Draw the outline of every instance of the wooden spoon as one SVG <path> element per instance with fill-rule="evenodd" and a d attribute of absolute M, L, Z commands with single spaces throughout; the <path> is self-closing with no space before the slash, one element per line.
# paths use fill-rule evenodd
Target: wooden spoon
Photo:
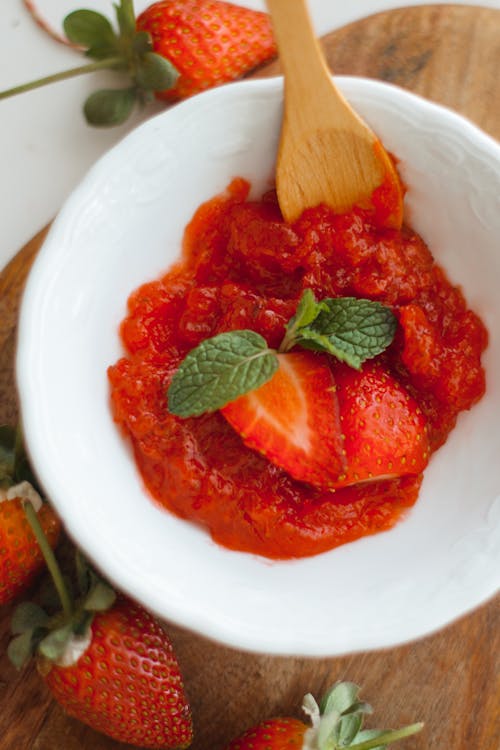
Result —
<path fill-rule="evenodd" d="M 325 203 L 337 212 L 346 212 L 356 205 L 373 209 L 376 222 L 382 226 L 400 228 L 403 215 L 403 193 L 400 181 L 392 160 L 375 134 L 351 107 L 334 84 L 312 27 L 305 0 L 267 0 L 285 79 L 285 94 L 284 113 L 276 172 L 276 185 L 279 204 L 285 220 L 291 222 L 297 219 L 304 209 Z"/>

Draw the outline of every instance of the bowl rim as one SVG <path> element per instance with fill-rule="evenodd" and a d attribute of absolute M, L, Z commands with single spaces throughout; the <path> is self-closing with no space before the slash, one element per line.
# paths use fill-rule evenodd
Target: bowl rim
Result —
<path fill-rule="evenodd" d="M 46 265 L 50 262 L 51 247 L 59 227 L 65 220 L 68 202 L 74 202 L 95 173 L 105 169 L 109 158 L 139 131 L 146 132 L 163 119 L 179 116 L 198 107 L 201 102 L 238 95 L 242 88 L 274 92 L 279 97 L 283 82 L 281 75 L 266 79 L 246 80 L 221 86 L 180 103 L 173 108 L 155 115 L 128 134 L 98 160 L 68 197 L 53 223 L 30 272 L 22 300 L 18 327 L 15 371 L 20 407 L 20 419 L 25 431 L 28 452 L 44 489 L 60 516 L 69 535 L 105 575 L 123 591 L 139 601 L 158 616 L 205 637 L 241 650 L 285 656 L 336 656 L 349 652 L 394 647 L 431 634 L 471 611 L 495 595 L 496 590 L 484 591 L 468 606 L 443 619 L 429 620 L 427 628 L 415 627 L 412 622 L 396 639 L 393 632 L 373 635 L 350 649 L 336 650 L 333 637 L 330 644 L 312 642 L 308 634 L 296 634 L 294 646 L 283 646 L 275 636 L 249 629 L 243 631 L 232 622 L 218 621 L 216 612 L 205 613 L 201 618 L 199 612 L 179 611 L 178 604 L 162 601 L 147 587 L 141 587 L 138 578 L 133 581 L 121 569 L 108 549 L 95 545 L 90 528 L 82 523 L 66 499 L 67 495 L 45 460 L 44 439 L 29 366 L 32 355 L 30 330 L 36 311 L 34 291 Z M 396 85 L 357 76 L 335 76 L 335 80 L 343 87 L 357 86 L 375 96 L 396 90 L 398 96 L 410 102 L 422 111 L 437 110 L 447 118 L 450 127 L 459 129 L 478 149 L 496 153 L 500 166 L 500 144 L 467 118 L 448 108 L 425 99 Z"/>

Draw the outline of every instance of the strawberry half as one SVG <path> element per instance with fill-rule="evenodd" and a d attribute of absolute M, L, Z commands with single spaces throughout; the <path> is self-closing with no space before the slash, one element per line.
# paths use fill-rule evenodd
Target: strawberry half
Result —
<path fill-rule="evenodd" d="M 255 390 L 224 406 L 221 411 L 229 423 L 241 436 L 247 446 L 261 453 L 296 479 L 327 489 L 332 487 L 345 468 L 338 404 L 331 370 L 323 356 L 310 352 L 294 352 L 278 355 L 279 368 L 270 380 Z"/>
<path fill-rule="evenodd" d="M 158 98 L 172 101 L 185 98 L 204 90 L 239 78 L 276 55 L 276 48 L 269 16 L 265 13 L 238 6 L 221 0 L 160 0 L 146 9 L 137 19 L 137 30 L 151 34 L 154 51 L 171 62 L 180 74 L 176 84 L 171 88 L 155 93 Z"/>
<path fill-rule="evenodd" d="M 364 365 L 361 372 L 340 363 L 334 367 L 334 371 L 347 466 L 346 470 L 336 483 L 336 488 L 362 482 L 386 479 L 422 472 L 429 460 L 429 445 L 425 418 L 415 399 L 379 364 L 371 362 Z"/>

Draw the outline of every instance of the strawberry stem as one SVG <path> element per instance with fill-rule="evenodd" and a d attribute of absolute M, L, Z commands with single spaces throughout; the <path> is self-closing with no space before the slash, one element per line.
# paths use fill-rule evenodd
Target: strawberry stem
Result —
<path fill-rule="evenodd" d="M 64 613 L 68 618 L 73 614 L 74 606 L 68 590 L 64 581 L 62 573 L 53 551 L 47 539 L 40 523 L 36 512 L 31 502 L 23 501 L 23 508 L 30 526 L 37 541 L 54 584 L 60 599 Z"/>
<path fill-rule="evenodd" d="M 124 61 L 122 57 L 117 56 L 101 60 L 44 77 L 31 82 L 14 87 L 0 92 L 0 100 L 53 83 L 88 73 L 100 70 L 114 67 L 118 65 L 123 65 Z"/>
<path fill-rule="evenodd" d="M 387 745 L 398 740 L 403 739 L 419 732 L 424 726 L 422 722 L 420 722 L 395 730 L 389 730 L 374 738 L 357 743 L 350 746 L 350 750 L 373 750 L 371 749 Z"/>

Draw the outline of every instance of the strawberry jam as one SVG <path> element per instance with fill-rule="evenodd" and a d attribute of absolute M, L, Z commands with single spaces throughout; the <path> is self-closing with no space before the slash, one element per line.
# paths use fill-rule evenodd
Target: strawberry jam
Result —
<path fill-rule="evenodd" d="M 487 344 L 487 332 L 478 317 L 468 309 L 461 291 L 449 282 L 421 238 L 410 230 L 376 229 L 362 209 L 338 216 L 323 206 L 307 210 L 294 225 L 284 224 L 273 192 L 254 202 L 248 201 L 248 183 L 235 179 L 226 193 L 200 206 L 185 232 L 182 259 L 163 278 L 143 285 L 131 295 L 121 333 L 126 355 L 109 369 L 113 416 L 132 443 L 138 468 L 152 497 L 171 512 L 205 526 L 220 545 L 279 559 L 313 555 L 369 534 L 391 528 L 416 500 L 422 475 L 411 475 L 350 486 L 331 492 L 293 479 L 287 473 L 247 446 L 218 411 L 183 420 L 168 413 L 166 392 L 174 372 L 187 353 L 205 339 L 223 331 L 247 328 L 260 333 L 272 348 L 278 346 L 304 288 L 312 289 L 317 298 L 351 296 L 377 300 L 391 306 L 400 323 L 394 342 L 377 360 L 412 394 L 426 418 L 430 447 L 433 452 L 445 441 L 460 411 L 468 409 L 482 396 L 486 385 L 479 357 Z"/>

